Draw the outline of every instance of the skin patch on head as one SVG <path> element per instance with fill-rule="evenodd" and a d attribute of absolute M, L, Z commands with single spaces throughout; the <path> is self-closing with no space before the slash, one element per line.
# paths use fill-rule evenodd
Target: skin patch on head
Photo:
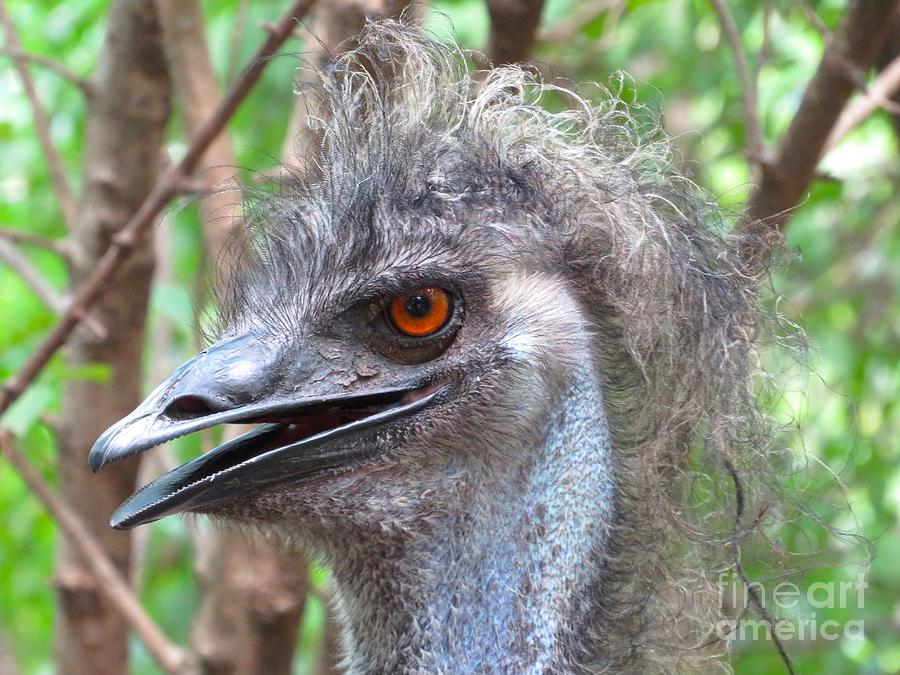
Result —
<path fill-rule="evenodd" d="M 518 271 L 502 278 L 491 287 L 492 303 L 492 315 L 503 318 L 506 322 L 502 343 L 516 360 L 524 362 L 563 364 L 569 363 L 575 354 L 581 353 L 587 339 L 585 328 L 589 325 L 580 306 L 568 289 L 564 280 L 558 276 L 539 272 Z"/>

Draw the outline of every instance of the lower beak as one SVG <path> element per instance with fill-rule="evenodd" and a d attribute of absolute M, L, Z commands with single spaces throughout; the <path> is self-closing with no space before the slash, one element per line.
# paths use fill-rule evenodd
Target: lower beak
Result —
<path fill-rule="evenodd" d="M 181 466 L 139 490 L 112 515 L 111 524 L 114 529 L 127 529 L 177 512 L 204 510 L 272 485 L 304 477 L 366 458 L 375 453 L 376 444 L 362 438 L 373 429 L 410 416 L 433 404 L 447 387 L 445 381 L 329 395 L 321 380 L 308 396 L 287 395 L 301 389 L 311 370 L 301 357 L 284 358 L 284 351 L 250 334 L 217 344 L 180 367 L 131 414 L 106 431 L 93 446 L 88 459 L 92 471 L 98 471 L 109 464 L 184 435 L 226 423 L 259 424 L 255 429 Z"/>

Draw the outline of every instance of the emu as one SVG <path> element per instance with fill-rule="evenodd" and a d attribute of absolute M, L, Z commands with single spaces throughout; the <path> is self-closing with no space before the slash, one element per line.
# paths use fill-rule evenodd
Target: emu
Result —
<path fill-rule="evenodd" d="M 729 233 L 712 202 L 674 169 L 668 140 L 634 121 L 633 110 L 609 93 L 596 105 L 515 66 L 470 73 L 460 51 L 399 22 L 368 25 L 354 50 L 337 58 L 311 93 L 319 101 L 318 146 L 308 169 L 249 209 L 250 248 L 229 278 L 213 345 L 178 369 L 131 414 L 104 433 L 89 454 L 92 470 L 187 434 L 225 423 L 257 426 L 142 488 L 112 516 L 112 527 L 126 529 L 178 512 L 199 513 L 285 532 L 320 555 L 332 569 L 347 672 L 411 673 L 681 672 L 726 651 L 726 641 L 713 630 L 720 613 L 714 586 L 716 573 L 736 564 L 744 507 L 754 495 L 750 480 L 770 454 L 752 383 L 757 366 L 758 280 L 739 259 L 740 237 Z M 544 95 L 566 98 L 569 108 L 552 114 L 540 103 Z"/>

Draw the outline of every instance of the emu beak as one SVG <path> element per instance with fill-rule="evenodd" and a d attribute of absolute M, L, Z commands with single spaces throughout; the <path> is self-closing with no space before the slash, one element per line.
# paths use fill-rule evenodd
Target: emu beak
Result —
<path fill-rule="evenodd" d="M 90 469 L 95 472 L 114 462 L 182 436 L 225 423 L 258 424 L 256 428 L 171 471 L 132 495 L 111 517 L 111 527 L 124 530 L 177 512 L 202 510 L 286 480 L 297 479 L 373 455 L 375 443 L 357 443 L 362 432 L 412 415 L 431 405 L 446 388 L 445 383 L 404 383 L 397 387 L 360 389 L 349 393 L 345 382 L 334 381 L 335 364 L 310 349 L 298 350 L 251 332 L 219 343 L 182 365 L 128 416 L 108 429 L 95 443 L 89 454 Z"/>

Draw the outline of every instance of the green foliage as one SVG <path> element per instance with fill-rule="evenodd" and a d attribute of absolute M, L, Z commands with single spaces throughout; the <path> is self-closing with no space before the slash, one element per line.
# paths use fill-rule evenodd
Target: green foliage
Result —
<path fill-rule="evenodd" d="M 790 248 L 798 255 L 774 276 L 778 312 L 807 331 L 812 375 L 796 367 L 778 413 L 793 423 L 792 445 L 804 448 L 811 458 L 791 480 L 806 487 L 806 499 L 827 526 L 851 530 L 872 540 L 879 552 L 868 570 L 865 604 L 823 610 L 803 603 L 792 613 L 845 624 L 857 618 L 865 621 L 865 639 L 788 641 L 799 672 L 891 673 L 900 671 L 900 529 L 900 227 L 900 203 L 894 196 L 900 183 L 897 140 L 888 116 L 881 111 L 848 136 L 822 163 L 824 179 L 815 184 L 787 230 Z M 607 82 L 620 69 L 633 75 L 636 100 L 665 117 L 684 168 L 728 209 L 737 212 L 747 195 L 752 175 L 743 152 L 746 142 L 735 66 L 710 3 L 700 0 L 632 0 L 624 13 L 604 12 L 537 48 L 536 58 L 562 80 Z M 9 466 L 0 466 L 0 627 L 25 673 L 52 671 L 54 525 Z M 11 67 L 0 71 L 0 225 L 55 238 L 65 235 L 26 99 Z M 798 3 L 777 0 L 770 20 L 768 59 L 759 70 L 760 113 L 766 141 L 773 145 L 790 120 L 826 41 L 802 9 L 805 3 L 833 30 L 847 6 L 838 0 Z M 161 355 L 148 340 L 147 373 L 158 373 L 190 355 L 195 346 L 192 321 L 202 253 L 196 206 L 181 204 L 169 211 L 173 280 L 156 285 L 152 298 L 150 334 L 162 324 L 173 332 L 172 346 Z M 59 58 L 79 74 L 90 75 L 101 47 L 107 0 L 49 4 L 15 0 L 8 3 L 27 50 Z M 151 527 L 139 582 L 146 606 L 173 638 L 185 642 L 196 605 L 188 533 L 182 520 L 169 518 Z M 242 181 L 277 164 L 290 110 L 297 58 L 290 54 L 277 59 L 230 125 Z M 53 422 L 62 381 L 75 378 L 106 379 L 103 365 L 74 371 L 58 358 L 1 422 L 22 436 L 23 450 L 50 482 L 55 481 Z M 0 375 L 4 380 L 19 368 L 54 322 L 54 316 L 10 270 L 0 266 Z M 817 566 L 795 581 L 804 589 L 817 582 L 855 581 L 866 548 L 830 533 L 808 519 L 773 534 L 787 550 L 814 550 Z M 53 117 L 52 133 L 77 192 L 85 117 L 85 103 L 76 89 L 45 69 L 33 66 L 39 94 Z M 467 49 L 485 46 L 488 19 L 482 0 L 439 0 L 429 26 L 440 35 L 452 31 Z M 228 75 L 237 3 L 204 2 L 215 66 L 223 79 Z M 764 1 L 731 2 L 752 68 L 764 39 Z M 735 669 L 739 674 L 781 672 L 771 641 L 750 640 L 737 643 Z M 244 64 L 263 35 L 258 22 L 274 18 L 285 2 L 250 2 L 235 60 Z M 320 598 L 309 599 L 297 660 L 298 672 L 311 672 L 324 616 Z M 30 260 L 58 290 L 67 287 L 66 266 L 50 252 L 23 247 Z M 584 5 L 580 0 L 548 0 L 544 25 L 549 28 L 567 25 Z M 180 155 L 186 143 L 180 124 L 171 125 L 170 153 Z M 155 672 L 151 659 L 135 644 L 135 672 Z M 198 438 L 182 439 L 175 452 L 186 457 L 200 452 Z M 761 563 L 749 565 L 753 577 L 768 581 L 771 571 Z M 824 473 L 822 466 L 831 467 L 846 490 Z"/>

